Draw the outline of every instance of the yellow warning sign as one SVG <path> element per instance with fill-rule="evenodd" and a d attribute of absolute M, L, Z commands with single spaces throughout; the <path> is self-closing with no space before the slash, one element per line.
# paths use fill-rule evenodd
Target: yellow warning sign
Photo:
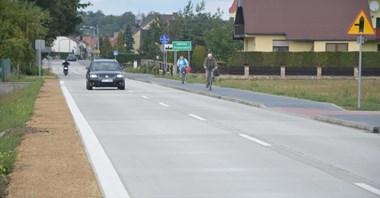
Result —
<path fill-rule="evenodd" d="M 347 34 L 352 35 L 374 35 L 375 33 L 374 28 L 373 30 L 372 24 L 368 19 L 363 10 L 361 10 L 359 14 L 355 19 L 348 31 Z"/>

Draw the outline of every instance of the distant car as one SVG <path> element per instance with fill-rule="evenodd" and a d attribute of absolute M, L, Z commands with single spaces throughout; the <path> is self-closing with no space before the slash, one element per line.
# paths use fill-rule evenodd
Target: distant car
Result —
<path fill-rule="evenodd" d="M 116 87 L 121 90 L 125 90 L 125 77 L 122 69 L 117 61 L 112 59 L 97 59 L 92 61 L 91 65 L 87 68 L 86 81 L 86 87 L 88 90 L 92 90 L 94 86 L 95 87 Z"/>
<path fill-rule="evenodd" d="M 73 54 L 69 54 L 67 58 L 67 61 L 77 61 L 77 57 Z"/>

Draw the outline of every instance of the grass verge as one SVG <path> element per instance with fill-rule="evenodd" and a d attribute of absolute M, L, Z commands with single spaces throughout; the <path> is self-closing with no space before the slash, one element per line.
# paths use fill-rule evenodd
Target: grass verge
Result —
<path fill-rule="evenodd" d="M 35 101 L 39 93 L 40 89 L 43 84 L 43 79 L 39 78 L 16 78 L 18 82 L 31 82 L 31 84 L 27 87 L 13 92 L 7 95 L 0 97 L 0 133 L 3 135 L 0 139 L 0 198 L 3 195 L 6 188 L 7 180 L 6 176 L 12 172 L 14 164 L 17 158 L 17 147 L 21 142 L 23 133 L 21 129 L 25 123 L 25 122 L 29 120 L 33 114 L 34 107 Z"/>
<path fill-rule="evenodd" d="M 233 88 L 245 90 L 286 96 L 311 100 L 321 102 L 326 102 L 333 103 L 346 109 L 353 110 L 357 110 L 358 96 L 358 81 L 353 79 L 351 80 L 310 80 L 312 79 L 304 80 L 259 80 L 231 79 L 225 79 L 217 78 L 215 84 L 217 86 Z M 380 110 L 380 79 L 362 79 L 362 91 L 361 110 L 378 111 Z M 204 83 L 204 75 L 191 74 L 187 76 L 187 83 Z M 155 77 L 161 77 L 179 80 L 179 76 L 175 77 L 158 75 Z"/>

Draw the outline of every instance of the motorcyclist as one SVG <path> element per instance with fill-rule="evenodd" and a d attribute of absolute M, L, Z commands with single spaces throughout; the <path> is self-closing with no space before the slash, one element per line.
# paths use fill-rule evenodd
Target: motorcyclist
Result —
<path fill-rule="evenodd" d="M 71 64 L 66 60 L 62 63 L 63 67 L 67 66 L 67 67 Z"/>
<path fill-rule="evenodd" d="M 65 67 L 67 67 L 67 70 L 68 70 L 70 63 L 66 60 L 62 63 L 63 69 L 64 74 L 65 72 Z M 67 75 L 66 73 L 65 75 Z M 67 72 L 68 72 L 69 71 L 67 71 Z"/>

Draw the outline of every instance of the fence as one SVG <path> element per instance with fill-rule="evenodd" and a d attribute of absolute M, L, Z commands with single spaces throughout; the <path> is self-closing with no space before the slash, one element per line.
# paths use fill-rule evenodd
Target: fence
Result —
<path fill-rule="evenodd" d="M 141 59 L 141 61 L 140 65 L 143 65 L 148 67 L 149 68 L 153 68 L 160 73 L 171 73 L 169 74 L 173 75 L 173 71 L 175 73 L 173 70 L 173 63 L 166 63 L 165 65 L 165 62 L 161 61 L 152 60 L 148 59 Z"/>
<path fill-rule="evenodd" d="M 6 81 L 5 80 L 10 73 L 11 71 L 11 64 L 10 59 L 0 59 L 0 82 Z"/>
<path fill-rule="evenodd" d="M 353 77 L 358 78 L 359 74 L 358 67 L 350 68 L 323 67 L 287 67 L 283 66 L 279 67 L 257 67 L 251 66 L 229 67 L 223 67 L 222 65 L 221 69 L 221 74 L 230 75 L 238 75 L 247 77 L 252 76 L 279 76 L 282 78 L 290 77 L 299 76 L 303 78 L 306 76 L 313 77 L 317 78 L 317 79 L 325 77 Z M 371 77 L 380 77 L 380 68 L 362 68 L 362 76 Z"/>

